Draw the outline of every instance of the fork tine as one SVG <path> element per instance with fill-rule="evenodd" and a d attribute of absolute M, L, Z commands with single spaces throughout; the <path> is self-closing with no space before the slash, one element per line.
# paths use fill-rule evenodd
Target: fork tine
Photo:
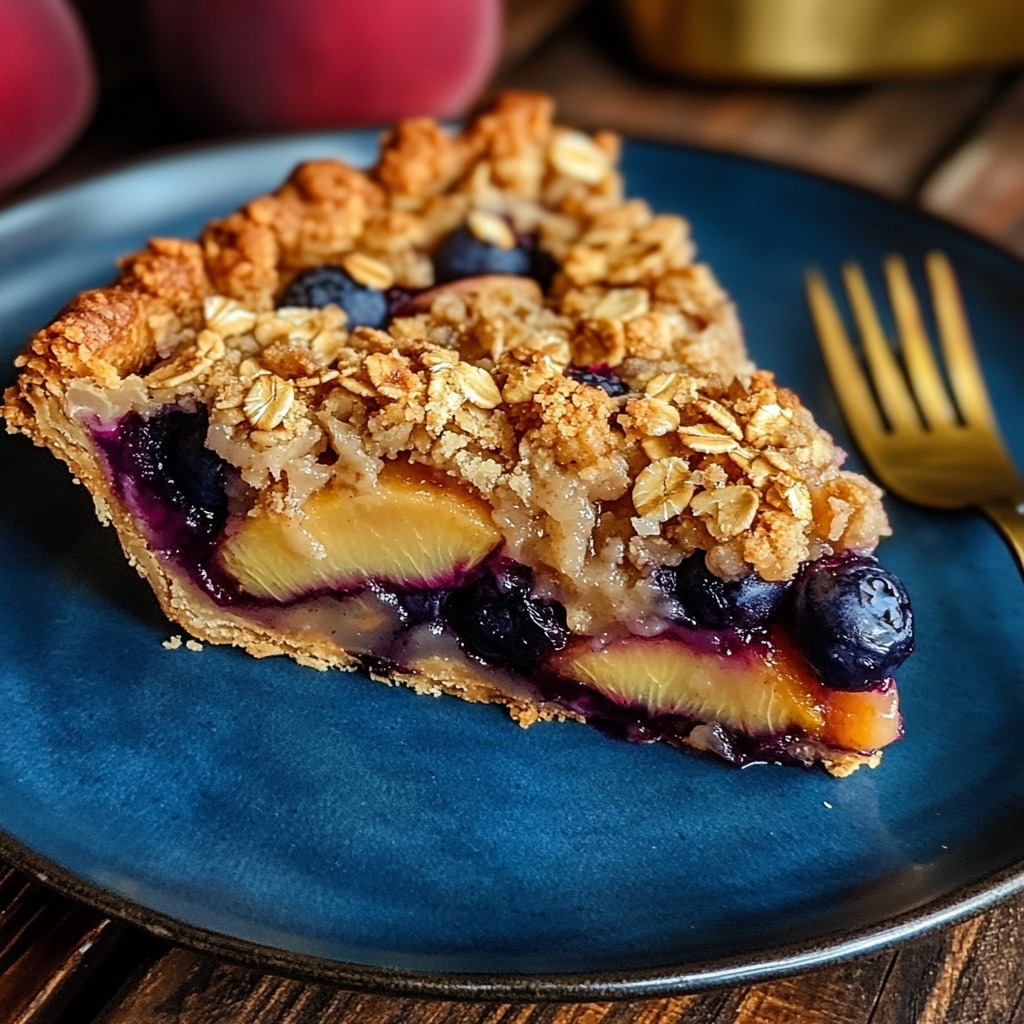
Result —
<path fill-rule="evenodd" d="M 931 288 L 940 341 L 947 366 L 951 385 L 958 406 L 965 422 L 997 430 L 996 421 L 974 345 L 956 278 L 950 263 L 943 253 L 936 251 L 926 255 L 926 268 Z"/>
<path fill-rule="evenodd" d="M 855 438 L 859 440 L 864 434 L 882 434 L 887 430 L 879 414 L 876 401 L 868 381 L 858 361 L 841 316 L 825 280 L 820 272 L 813 270 L 805 274 L 806 292 L 824 360 L 845 420 Z"/>
<path fill-rule="evenodd" d="M 856 263 L 844 264 L 843 274 L 851 307 L 860 335 L 865 358 L 883 414 L 893 430 L 920 428 L 920 418 L 897 359 L 885 336 L 862 270 Z"/>
<path fill-rule="evenodd" d="M 959 421 L 928 338 L 919 306 L 904 260 L 896 255 L 887 258 L 884 263 L 885 274 L 891 302 L 897 325 L 901 348 L 908 379 L 925 421 L 929 426 L 956 425 Z"/>

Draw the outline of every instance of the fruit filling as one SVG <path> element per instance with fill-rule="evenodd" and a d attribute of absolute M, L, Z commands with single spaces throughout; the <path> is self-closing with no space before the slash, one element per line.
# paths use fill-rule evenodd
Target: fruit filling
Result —
<path fill-rule="evenodd" d="M 285 513 L 249 517 L 233 468 L 204 445 L 209 413 L 170 406 L 145 419 L 133 413 L 95 435 L 116 488 L 144 524 L 151 543 L 223 606 L 239 605 L 277 620 L 284 612 L 343 640 L 372 669 L 415 667 L 418 637 L 446 635 L 463 655 L 529 689 L 534 697 L 633 742 L 660 740 L 700 747 L 738 765 L 759 761 L 812 764 L 822 747 L 872 753 L 901 737 L 902 725 L 892 673 L 913 649 L 912 616 L 904 586 L 869 555 L 848 553 L 807 563 L 793 581 L 767 581 L 754 574 L 727 581 L 709 571 L 703 551 L 651 573 L 661 594 L 659 624 L 641 637 L 619 628 L 599 638 L 571 636 L 562 603 L 538 594 L 531 569 L 502 555 L 502 539 L 483 501 L 412 465 L 387 464 L 367 492 L 327 487 L 308 498 L 300 525 Z"/>

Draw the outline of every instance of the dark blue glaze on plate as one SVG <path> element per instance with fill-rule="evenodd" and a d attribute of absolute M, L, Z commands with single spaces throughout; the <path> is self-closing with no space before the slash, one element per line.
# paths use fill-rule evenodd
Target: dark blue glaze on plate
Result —
<path fill-rule="evenodd" d="M 1019 656 L 1024 586 L 995 531 L 971 514 L 935 515 L 889 500 L 896 536 L 881 546 L 882 562 L 904 579 L 915 601 L 919 649 L 899 674 L 908 736 L 887 752 L 881 768 L 841 780 L 788 768 L 756 766 L 741 771 L 659 746 L 631 746 L 570 723 L 520 730 L 498 708 L 427 699 L 353 675 L 308 671 L 281 659 L 256 660 L 229 648 L 164 650 L 170 627 L 62 467 L 22 438 L 0 438 L 0 854 L 100 908 L 207 951 L 270 969 L 377 990 L 439 995 L 575 999 L 667 993 L 797 970 L 888 944 L 975 910 L 1024 885 L 1024 673 Z M 943 223 L 829 181 L 726 155 L 632 142 L 624 154 L 630 192 L 691 218 L 700 250 L 739 304 L 751 351 L 800 394 L 843 444 L 846 438 L 813 342 L 800 281 L 809 264 L 831 271 L 851 256 L 873 267 L 891 250 L 917 261 L 929 247 L 944 247 L 957 267 L 1006 436 L 1024 465 L 1024 265 L 999 250 Z M 74 186 L 0 213 L 0 353 L 5 364 L 74 291 L 109 280 L 115 259 L 154 234 L 195 234 L 207 219 L 276 184 L 299 159 L 335 154 L 365 164 L 376 148 L 372 134 L 263 140 L 159 159 Z"/>

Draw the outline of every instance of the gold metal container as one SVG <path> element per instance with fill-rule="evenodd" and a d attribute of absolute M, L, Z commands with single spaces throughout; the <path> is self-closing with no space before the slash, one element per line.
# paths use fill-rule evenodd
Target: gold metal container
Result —
<path fill-rule="evenodd" d="M 800 83 L 829 83 L 905 76 L 936 75 L 1024 62 L 1024 0 L 620 0 L 639 56 L 655 70 L 696 79 Z"/>

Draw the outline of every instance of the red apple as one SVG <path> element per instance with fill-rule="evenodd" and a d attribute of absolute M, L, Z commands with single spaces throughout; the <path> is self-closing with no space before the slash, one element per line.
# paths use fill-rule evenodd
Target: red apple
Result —
<path fill-rule="evenodd" d="M 66 0 L 1 0 L 0 5 L 0 190 L 13 186 L 46 167 L 74 141 L 90 116 L 96 93 L 96 77 L 90 49 L 78 18 Z"/>
<path fill-rule="evenodd" d="M 150 29 L 159 74 L 167 92 L 191 115 L 229 127 L 265 130 L 385 124 L 403 117 L 424 115 L 451 117 L 462 113 L 486 82 L 499 53 L 502 13 L 501 0 L 147 0 Z"/>

